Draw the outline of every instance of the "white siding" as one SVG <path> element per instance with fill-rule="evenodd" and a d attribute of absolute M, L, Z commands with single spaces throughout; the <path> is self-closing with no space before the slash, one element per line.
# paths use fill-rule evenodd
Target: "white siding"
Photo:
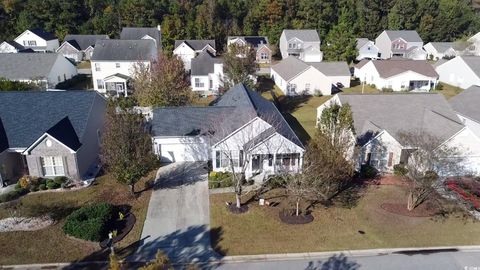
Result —
<path fill-rule="evenodd" d="M 178 47 L 174 49 L 173 54 L 178 56 L 182 61 L 184 63 L 185 69 L 186 70 L 190 70 L 191 68 L 191 61 L 196 55 L 195 51 L 190 47 L 184 43 L 181 43 Z"/>
<path fill-rule="evenodd" d="M 296 84 L 296 94 L 300 94 L 305 92 L 312 95 L 316 92 L 316 90 L 320 91 L 324 95 L 331 95 L 332 82 L 329 78 L 319 71 L 313 67 L 308 68 L 308 69 L 289 81 L 290 85 Z M 309 91 L 305 90 L 308 83 L 311 86 Z M 295 95 L 295 94 L 287 90 L 287 95 Z"/>
<path fill-rule="evenodd" d="M 61 55 L 58 55 L 56 62 L 54 64 L 51 69 L 47 79 L 48 79 L 48 84 L 50 88 L 56 87 L 55 86 L 55 85 L 66 80 L 70 79 L 75 76 L 77 75 L 77 70 L 76 68 L 71 62 Z"/>
<path fill-rule="evenodd" d="M 358 159 L 357 168 L 359 168 L 361 164 L 366 164 L 369 152 L 371 155 L 370 161 L 370 165 L 374 166 L 378 170 L 382 172 L 389 172 L 393 171 L 393 166 L 399 163 L 402 149 L 402 147 L 387 131 L 382 131 L 378 136 L 373 139 L 363 146 L 360 150 L 359 161 Z M 390 154 L 392 156 L 392 160 L 391 164 L 388 163 Z"/>
<path fill-rule="evenodd" d="M 457 86 L 464 89 L 468 88 L 473 85 L 480 85 L 480 80 L 479 76 L 474 73 L 461 57 L 456 57 L 436 67 L 436 71 L 439 75 L 439 81 L 452 85 Z"/>
<path fill-rule="evenodd" d="M 468 126 L 457 134 L 446 143 L 447 146 L 455 148 L 460 151 L 460 158 L 461 164 L 466 174 L 480 175 L 480 140 Z M 450 158 L 456 158 L 455 156 Z"/>
<path fill-rule="evenodd" d="M 55 39 L 47 41 L 28 30 L 24 32 L 15 39 L 15 42 L 20 43 L 18 44 L 22 45 L 27 48 L 31 48 L 36 51 L 48 51 L 53 52 L 59 47 L 59 43 L 58 39 Z M 37 45 L 33 46 L 28 45 L 28 41 L 35 41 Z"/>
<path fill-rule="evenodd" d="M 16 53 L 18 52 L 17 49 L 6 42 L 2 42 L 0 45 L 0 53 Z"/>
<path fill-rule="evenodd" d="M 378 58 L 378 54 L 379 50 L 377 46 L 371 41 L 369 41 L 363 45 L 359 50 L 358 55 L 356 59 L 359 60 L 366 59 L 364 58 L 374 59 Z"/>
<path fill-rule="evenodd" d="M 380 54 L 379 58 L 382 59 L 386 59 L 390 58 L 391 54 L 391 41 L 386 32 L 384 30 L 375 40 L 375 44 L 378 48 Z"/>
<path fill-rule="evenodd" d="M 138 61 L 98 61 L 93 60 L 95 61 L 91 61 L 91 65 L 92 77 L 94 89 L 102 93 L 106 92 L 106 88 L 99 89 L 97 82 L 98 79 L 103 80 L 107 77 L 112 75 L 118 73 L 131 77 L 133 76 L 134 66 L 138 64 Z M 145 65 L 149 65 L 149 61 L 145 61 L 140 63 Z M 97 62 L 101 70 L 97 71 L 96 66 Z M 116 63 L 121 63 L 119 68 L 116 67 Z"/>
<path fill-rule="evenodd" d="M 219 63 L 215 63 L 217 64 L 214 64 L 214 73 L 211 73 L 205 76 L 191 76 L 191 85 L 192 91 L 203 92 L 206 94 L 210 94 L 218 91 L 223 85 L 223 64 Z M 195 81 L 199 79 L 199 83 L 204 85 L 202 86 L 198 86 L 197 88 Z"/>

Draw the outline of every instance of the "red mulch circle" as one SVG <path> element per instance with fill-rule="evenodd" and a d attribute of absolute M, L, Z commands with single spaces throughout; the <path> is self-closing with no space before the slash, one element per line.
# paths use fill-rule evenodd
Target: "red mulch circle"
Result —
<path fill-rule="evenodd" d="M 405 203 L 383 203 L 382 205 L 381 203 L 381 208 L 386 211 L 395 214 L 410 217 L 430 217 L 435 215 L 438 211 L 438 209 L 434 207 L 427 203 L 424 203 L 417 207 L 411 211 L 408 211 L 407 206 Z"/>
<path fill-rule="evenodd" d="M 305 214 L 301 213 L 297 216 L 294 209 L 287 209 L 279 212 L 279 217 L 282 222 L 293 225 L 306 224 L 311 222 L 315 219 L 314 218 L 310 213 Z"/>
<path fill-rule="evenodd" d="M 241 205 L 241 206 L 239 209 L 235 204 L 231 204 L 227 206 L 227 210 L 228 209 L 230 213 L 237 214 L 242 214 L 247 212 L 249 208 L 248 209 L 248 205 Z"/>

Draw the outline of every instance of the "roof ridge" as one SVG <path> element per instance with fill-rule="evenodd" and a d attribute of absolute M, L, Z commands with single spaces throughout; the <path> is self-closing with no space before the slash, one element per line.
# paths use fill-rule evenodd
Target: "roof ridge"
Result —
<path fill-rule="evenodd" d="M 460 122 L 454 119 L 449 118 L 451 117 L 446 116 L 443 114 L 435 110 L 436 109 L 425 108 L 425 110 L 431 111 L 431 112 L 436 114 L 442 117 L 458 124 L 463 126 L 463 123 Z M 454 111 L 453 108 L 452 110 Z"/>

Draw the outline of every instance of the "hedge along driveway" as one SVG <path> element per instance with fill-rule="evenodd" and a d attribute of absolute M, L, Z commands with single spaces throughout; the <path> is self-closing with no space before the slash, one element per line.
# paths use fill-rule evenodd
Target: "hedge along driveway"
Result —
<path fill-rule="evenodd" d="M 12 215 L 19 216 L 38 216 L 49 212 L 60 221 L 54 225 L 42 230 L 29 232 L 16 232 L 0 233 L 0 249 L 3 253 L 0 257 L 0 265 L 59 262 L 67 262 L 87 259 L 97 259 L 104 254 L 96 254 L 100 249 L 99 244 L 75 239 L 65 235 L 62 229 L 66 216 L 74 210 L 90 203 L 104 201 L 117 205 L 128 204 L 132 206 L 131 211 L 137 218 L 137 222 L 131 232 L 121 241 L 116 246 L 117 250 L 122 250 L 122 256 L 128 255 L 133 249 L 132 245 L 140 239 L 141 232 L 146 213 L 151 190 L 144 191 L 136 198 L 130 196 L 129 186 L 118 183 L 109 175 L 105 175 L 98 178 L 92 187 L 74 191 L 34 193 L 23 197 L 12 204 L 0 205 L 0 218 L 5 218 Z M 155 172 L 141 180 L 137 185 L 137 190 L 142 190 L 146 181 L 154 178 Z"/>

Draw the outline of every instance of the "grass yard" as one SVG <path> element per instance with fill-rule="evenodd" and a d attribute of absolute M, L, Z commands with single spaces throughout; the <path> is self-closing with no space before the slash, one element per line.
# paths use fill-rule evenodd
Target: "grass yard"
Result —
<path fill-rule="evenodd" d="M 74 239 L 65 235 L 62 229 L 66 216 L 74 210 L 88 203 L 105 201 L 117 205 L 127 204 L 132 206 L 131 211 L 136 216 L 137 221 L 131 232 L 120 242 L 114 246 L 120 250 L 124 250 L 123 255 L 127 255 L 133 244 L 140 239 L 146 214 L 151 191 L 147 190 L 140 193 L 136 198 L 130 195 L 128 186 L 119 183 L 107 174 L 98 178 L 93 186 L 78 191 L 35 193 L 22 197 L 19 201 L 13 202 L 9 205 L 0 205 L 0 218 L 5 218 L 14 214 L 18 216 L 38 216 L 50 212 L 58 222 L 52 226 L 42 230 L 27 232 L 8 232 L 0 233 L 0 248 L 3 254 L 0 258 L 0 265 L 76 261 L 102 258 L 103 254 L 99 254 L 100 248 L 97 243 Z M 156 172 L 152 172 L 148 177 L 143 178 L 135 187 L 139 191 L 144 189 L 146 181 L 154 178 Z"/>
<path fill-rule="evenodd" d="M 89 61 L 85 61 L 78 63 L 77 66 L 78 69 L 90 69 L 91 67 L 91 62 Z"/>
<path fill-rule="evenodd" d="M 441 83 L 443 87 L 442 90 L 434 90 L 433 92 L 441 93 L 442 94 L 448 99 L 462 92 L 464 90 L 462 89 L 448 84 L 442 83 Z"/>
<path fill-rule="evenodd" d="M 305 252 L 381 248 L 441 246 L 452 245 L 480 245 L 480 223 L 465 217 L 460 213 L 455 213 L 446 218 L 420 217 L 407 217 L 387 212 L 379 206 L 385 202 L 405 202 L 405 192 L 400 186 L 384 185 L 382 186 L 370 186 L 359 200 L 357 206 L 351 209 L 336 207 L 326 209 L 318 206 L 313 212 L 314 222 L 304 225 L 287 225 L 278 220 L 278 212 L 283 206 L 283 200 L 278 193 L 264 196 L 272 201 L 281 201 L 280 205 L 276 207 L 258 206 L 255 202 L 249 205 L 250 209 L 247 213 L 239 215 L 230 214 L 226 209 L 225 202 L 234 200 L 234 194 L 210 195 L 211 228 L 220 234 L 212 234 L 212 244 L 228 255 L 237 255 L 294 252 Z M 363 230 L 364 234 L 358 233 Z"/>
<path fill-rule="evenodd" d="M 199 97 L 201 96 L 195 97 L 193 98 L 191 106 L 209 106 L 210 103 L 215 100 L 216 97 L 212 95 L 213 96 L 203 97 Z"/>

